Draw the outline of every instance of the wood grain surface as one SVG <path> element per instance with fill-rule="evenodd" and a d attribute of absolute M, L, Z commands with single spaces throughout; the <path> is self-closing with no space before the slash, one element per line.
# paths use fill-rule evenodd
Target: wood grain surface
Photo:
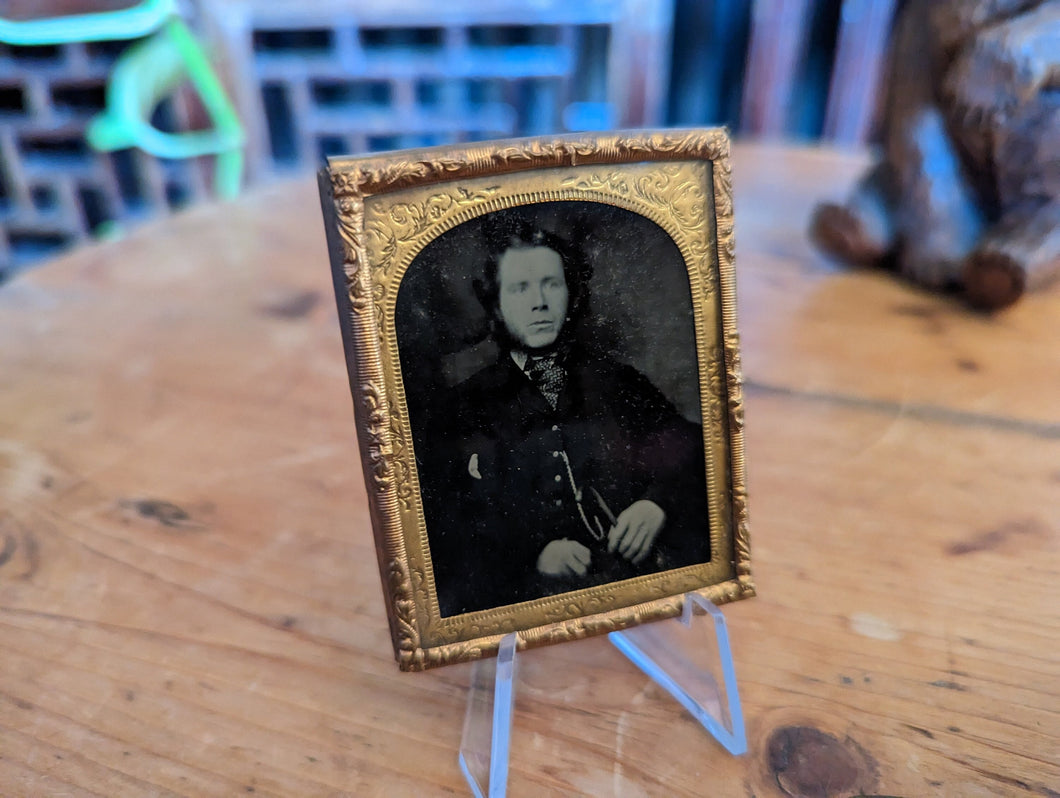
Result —
<path fill-rule="evenodd" d="M 0 287 L 0 796 L 278 795 L 425 796 L 467 793 L 456 759 L 471 665 L 403 675 L 392 661 L 314 184 L 309 177 L 140 229 L 123 241 L 86 248 Z M 750 740 L 750 754 L 733 759 L 602 638 L 521 654 L 509 795 L 655 796 L 1059 795 L 1060 787 L 1060 291 L 1044 292 L 995 317 L 973 314 L 951 299 L 919 291 L 880 273 L 839 271 L 811 251 L 803 230 L 817 200 L 842 197 L 867 160 L 858 155 L 746 145 L 735 148 L 737 267 L 745 373 L 752 543 L 758 598 L 726 607 Z"/>

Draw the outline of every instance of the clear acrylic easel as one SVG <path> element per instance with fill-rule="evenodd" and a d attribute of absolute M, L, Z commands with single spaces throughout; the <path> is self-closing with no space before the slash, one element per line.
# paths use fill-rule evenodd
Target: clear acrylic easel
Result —
<path fill-rule="evenodd" d="M 746 735 L 724 615 L 713 603 L 694 593 L 684 595 L 681 618 L 643 625 L 609 635 L 610 641 L 648 676 L 671 695 L 732 755 L 741 755 L 747 751 Z M 475 798 L 505 798 L 516 672 L 516 635 L 512 633 L 502 638 L 497 658 L 477 661 L 473 667 L 459 760 L 462 770 Z M 703 615 L 709 616 L 713 623 L 708 628 Z"/>

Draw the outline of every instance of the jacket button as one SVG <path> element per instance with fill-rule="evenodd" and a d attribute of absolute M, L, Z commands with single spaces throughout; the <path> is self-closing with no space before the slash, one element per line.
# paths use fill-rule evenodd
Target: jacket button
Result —
<path fill-rule="evenodd" d="M 552 429 L 553 432 L 558 432 L 559 430 L 559 426 L 557 425 L 553 425 L 551 429 Z"/>
<path fill-rule="evenodd" d="M 554 458 L 559 457 L 560 453 L 559 451 L 554 451 L 553 450 L 552 455 Z"/>
<path fill-rule="evenodd" d="M 556 474 L 554 478 L 555 482 L 559 482 L 563 479 L 562 478 L 560 474 Z"/>
<path fill-rule="evenodd" d="M 554 506 L 558 507 L 562 506 L 562 500 L 558 499 L 557 498 L 554 502 Z"/>

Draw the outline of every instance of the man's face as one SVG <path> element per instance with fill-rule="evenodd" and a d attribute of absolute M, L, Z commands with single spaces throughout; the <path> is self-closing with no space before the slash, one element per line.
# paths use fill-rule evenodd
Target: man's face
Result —
<path fill-rule="evenodd" d="M 558 253 L 546 247 L 508 249 L 500 258 L 498 269 L 500 315 L 508 331 L 518 344 L 528 349 L 539 349 L 553 345 L 562 328 L 568 307 L 568 291 L 564 276 L 562 260 Z"/>

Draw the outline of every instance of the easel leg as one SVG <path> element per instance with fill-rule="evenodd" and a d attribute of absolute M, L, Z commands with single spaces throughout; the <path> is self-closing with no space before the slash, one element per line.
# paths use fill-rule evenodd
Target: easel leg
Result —
<path fill-rule="evenodd" d="M 506 791 L 514 694 L 517 636 L 513 633 L 502 638 L 497 657 L 474 662 L 459 758 L 461 768 L 475 798 L 504 798 Z M 489 792 L 484 792 L 483 785 L 487 786 Z"/>
<path fill-rule="evenodd" d="M 747 744 L 742 711 L 724 616 L 714 604 L 698 595 L 685 594 L 682 615 L 679 620 L 647 624 L 609 635 L 611 642 L 647 675 L 669 693 L 714 737 L 733 755 L 746 754 Z M 515 683 L 517 637 L 513 632 L 502 639 L 496 659 L 479 660 L 474 663 L 459 758 L 461 769 L 475 798 L 504 798 L 506 792 Z M 710 617 L 712 624 L 694 623 L 697 607 Z"/>
<path fill-rule="evenodd" d="M 611 642 L 647 675 L 669 693 L 713 736 L 733 755 L 746 754 L 747 744 L 742 712 L 731 651 L 724 616 L 713 603 L 693 593 L 684 596 L 683 612 L 679 622 L 663 622 L 643 625 L 609 635 Z M 702 622 L 694 624 L 697 606 L 713 620 L 710 626 Z"/>

